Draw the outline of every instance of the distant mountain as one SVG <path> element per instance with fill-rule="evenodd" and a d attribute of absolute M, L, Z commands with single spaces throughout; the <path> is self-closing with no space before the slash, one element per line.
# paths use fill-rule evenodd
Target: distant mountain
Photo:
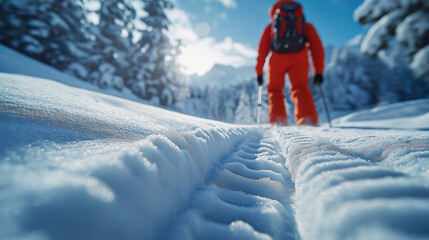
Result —
<path fill-rule="evenodd" d="M 255 78 L 255 72 L 253 66 L 249 66 L 237 68 L 231 66 L 215 64 L 212 69 L 202 76 L 195 75 L 189 76 L 189 83 L 193 85 L 215 87 L 220 87 L 218 88 L 226 87 L 243 83 L 251 81 Z"/>

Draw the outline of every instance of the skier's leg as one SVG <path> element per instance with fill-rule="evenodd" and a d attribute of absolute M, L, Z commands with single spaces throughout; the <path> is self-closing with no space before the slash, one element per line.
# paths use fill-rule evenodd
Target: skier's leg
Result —
<path fill-rule="evenodd" d="M 309 71 L 309 62 L 303 62 L 298 64 L 291 66 L 288 71 L 291 84 L 290 92 L 291 90 L 292 99 L 295 104 L 295 118 L 297 125 L 318 125 L 318 115 L 314 100 L 309 88 L 309 77 L 308 79 Z"/>
<path fill-rule="evenodd" d="M 284 100 L 284 96 L 283 91 L 285 83 L 285 69 L 281 65 L 274 61 L 270 61 L 268 68 L 268 89 L 269 111 L 269 120 L 271 124 L 277 124 L 285 126 L 287 125 L 287 118 Z"/>

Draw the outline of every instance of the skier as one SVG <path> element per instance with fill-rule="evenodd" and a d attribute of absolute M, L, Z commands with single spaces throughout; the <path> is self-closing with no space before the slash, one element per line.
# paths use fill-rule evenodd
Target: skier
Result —
<path fill-rule="evenodd" d="M 266 27 L 259 43 L 257 63 L 256 67 L 257 79 L 259 85 L 263 85 L 263 70 L 266 58 L 270 52 L 272 52 L 268 67 L 268 87 L 269 109 L 269 123 L 286 126 L 287 124 L 287 116 L 285 108 L 283 90 L 285 83 L 285 75 L 288 73 L 291 85 L 291 95 L 295 105 L 295 120 L 298 125 L 318 125 L 318 115 L 314 100 L 309 88 L 309 68 L 308 49 L 311 53 L 313 69 L 315 73 L 314 83 L 318 85 L 323 84 L 324 60 L 324 51 L 323 46 L 317 32 L 312 24 L 305 22 L 303 14 L 302 6 L 293 0 L 279 0 L 270 10 L 270 15 L 273 22 Z"/>

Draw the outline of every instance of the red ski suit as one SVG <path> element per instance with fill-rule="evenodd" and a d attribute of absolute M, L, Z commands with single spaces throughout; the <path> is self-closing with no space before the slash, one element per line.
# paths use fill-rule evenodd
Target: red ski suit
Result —
<path fill-rule="evenodd" d="M 285 108 L 283 89 L 285 85 L 285 74 L 289 75 L 291 86 L 290 90 L 292 99 L 295 105 L 295 120 L 298 125 L 303 125 L 307 124 L 314 125 L 318 125 L 318 115 L 314 101 L 309 88 L 309 64 L 308 51 L 309 49 L 312 57 L 312 63 L 315 74 L 323 74 L 324 70 L 324 48 L 316 30 L 312 24 L 306 22 L 306 34 L 308 38 L 307 48 L 295 53 L 280 54 L 275 52 L 272 52 L 268 67 L 268 90 L 270 123 L 274 124 L 287 125 L 287 116 Z M 271 43 L 274 37 L 272 29 L 272 23 L 265 28 L 259 44 L 256 71 L 258 76 L 263 75 L 263 70 L 266 58 L 271 51 Z M 294 0 L 279 0 L 269 11 L 273 20 L 276 12 L 284 2 L 291 2 Z"/>

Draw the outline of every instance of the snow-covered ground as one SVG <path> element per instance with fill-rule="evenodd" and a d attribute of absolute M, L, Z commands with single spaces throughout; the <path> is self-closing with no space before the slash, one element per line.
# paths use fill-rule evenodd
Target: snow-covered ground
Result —
<path fill-rule="evenodd" d="M 143 102 L 143 100 L 134 95 L 129 89 L 125 89 L 121 91 L 122 92 L 112 89 L 101 89 L 94 85 L 75 78 L 67 74 L 61 72 L 52 67 L 45 64 L 32 59 L 26 56 L 0 44 L 0 72 L 7 73 L 11 73 L 25 75 L 47 79 L 54 80 L 69 86 L 86 89 L 91 91 L 100 92 L 114 96 L 132 100 L 134 101 Z"/>
<path fill-rule="evenodd" d="M 320 127 L 277 127 L 249 125 L 233 125 L 192 117 L 112 96 L 76 87 L 73 79 L 65 86 L 61 75 L 44 77 L 52 80 L 14 74 L 4 64 L 0 74 L 0 239 L 66 239 L 295 239 L 429 239 L 429 132 L 420 129 L 429 129 L 428 100 L 421 100 L 393 105 L 351 115 L 334 121 L 336 128 Z M 34 65 L 27 67 L 37 70 Z"/>
<path fill-rule="evenodd" d="M 429 99 L 418 100 L 398 103 L 374 108 L 369 110 L 357 112 L 335 120 L 334 125 L 338 127 L 372 128 L 387 129 L 410 129 L 429 130 Z"/>

